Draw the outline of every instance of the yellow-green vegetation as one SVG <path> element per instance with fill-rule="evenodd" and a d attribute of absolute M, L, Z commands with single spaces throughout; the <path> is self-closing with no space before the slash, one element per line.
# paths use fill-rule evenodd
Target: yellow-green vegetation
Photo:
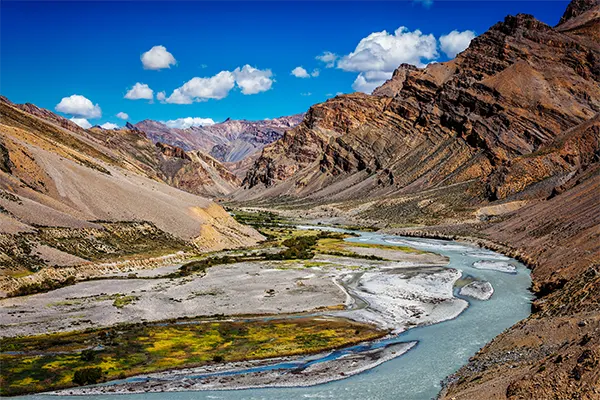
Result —
<path fill-rule="evenodd" d="M 204 258 L 189 262 L 181 266 L 177 271 L 165 276 L 172 278 L 176 278 L 196 273 L 201 274 L 205 273 L 207 269 L 215 265 L 229 264 L 239 262 L 275 260 L 279 261 L 288 260 L 305 260 L 312 259 L 315 254 L 315 249 L 319 242 L 324 239 L 336 239 L 341 240 L 348 236 L 340 233 L 324 231 L 307 231 L 275 229 L 271 232 L 277 232 L 278 236 L 271 239 L 269 244 L 271 247 L 275 246 L 283 248 L 277 252 L 255 252 L 247 254 L 236 253 Z M 359 256 L 363 258 L 378 259 L 378 257 L 370 256 Z"/>
<path fill-rule="evenodd" d="M 122 308 L 129 304 L 130 304 L 139 299 L 139 297 L 132 295 L 126 295 L 118 294 L 114 296 L 113 306 L 117 308 Z"/>
<path fill-rule="evenodd" d="M 317 252 L 327 253 L 343 251 L 348 251 L 352 248 L 364 248 L 379 249 L 393 251 L 398 251 L 408 253 L 413 253 L 417 254 L 426 253 L 423 251 L 406 246 L 387 245 L 379 244 L 374 244 L 358 242 L 348 242 L 337 239 L 328 239 L 330 238 L 320 240 L 317 247 Z"/>
<path fill-rule="evenodd" d="M 47 303 L 47 307 L 51 307 L 72 306 L 81 304 L 87 301 L 97 301 L 95 302 L 111 300 L 113 301 L 113 306 L 117 308 L 122 308 L 129 304 L 131 304 L 140 298 L 133 295 L 126 295 L 118 293 L 117 294 L 107 295 L 100 295 L 86 296 L 74 298 L 69 298 L 65 300 L 51 303 Z"/>
<path fill-rule="evenodd" d="M 300 318 L 301 319 L 240 322 L 189 320 L 156 324 L 139 324 L 100 329 L 26 337 L 0 339 L 0 362 L 2 366 L 0 381 L 0 395 L 14 395 L 66 388 L 84 384 L 89 384 L 171 369 L 191 367 L 216 362 L 226 362 L 314 353 L 376 339 L 387 333 L 371 326 L 342 319 Z"/>

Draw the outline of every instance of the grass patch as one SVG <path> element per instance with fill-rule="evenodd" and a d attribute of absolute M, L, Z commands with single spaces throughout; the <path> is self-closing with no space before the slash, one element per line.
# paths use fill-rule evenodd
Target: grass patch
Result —
<path fill-rule="evenodd" d="M 113 306 L 120 309 L 124 307 L 129 304 L 131 304 L 134 302 L 139 299 L 139 297 L 132 295 L 126 295 L 118 294 L 114 296 Z"/>
<path fill-rule="evenodd" d="M 2 365 L 2 374 L 0 378 L 0 395 L 15 395 L 67 388 L 79 385 L 105 381 L 170 369 L 198 366 L 216 362 L 267 358 L 320 352 L 382 337 L 386 332 L 378 330 L 371 326 L 341 319 L 300 318 L 302 319 L 241 322 L 217 321 L 212 322 L 188 320 L 183 325 L 174 323 L 122 325 L 118 327 L 26 337 L 0 339 L 0 361 Z M 6 353 L 17 350 L 18 354 Z"/>
<path fill-rule="evenodd" d="M 333 232 L 321 231 L 282 230 L 278 232 L 278 236 L 269 242 L 270 246 L 284 247 L 284 250 L 276 253 L 260 252 L 237 254 L 209 257 L 189 262 L 183 265 L 175 272 L 166 276 L 169 278 L 176 278 L 190 275 L 194 273 L 199 273 L 204 274 L 208 268 L 217 265 L 229 264 L 241 262 L 260 261 L 266 261 L 273 260 L 277 261 L 290 260 L 308 260 L 313 258 L 316 252 L 316 249 L 322 240 L 330 239 L 342 241 L 347 235 Z M 370 258 L 370 256 L 362 257 L 363 258 Z"/>

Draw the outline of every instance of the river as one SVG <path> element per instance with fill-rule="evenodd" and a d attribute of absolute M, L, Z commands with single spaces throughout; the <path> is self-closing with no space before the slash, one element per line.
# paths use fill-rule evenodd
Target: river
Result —
<path fill-rule="evenodd" d="M 60 396 L 38 395 L 22 396 L 17 399 L 38 400 L 76 399 L 81 400 L 193 400 L 216 399 L 236 400 L 315 399 L 429 400 L 435 397 L 440 389 L 441 380 L 453 373 L 463 365 L 483 346 L 506 329 L 529 315 L 532 296 L 528 289 L 531 283 L 529 272 L 526 267 L 517 261 L 466 243 L 428 239 L 410 238 L 376 233 L 358 232 L 360 236 L 347 240 L 378 244 L 396 244 L 434 252 L 447 256 L 450 260 L 448 267 L 462 271 L 463 275 L 490 282 L 494 288 L 494 293 L 490 300 L 482 301 L 466 298 L 470 306 L 455 319 L 432 325 L 416 327 L 386 341 L 390 343 L 418 341 L 417 345 L 405 354 L 360 374 L 345 379 L 310 387 L 249 389 L 240 390 L 188 392 L 174 392 L 139 394 L 81 396 Z M 473 263 L 483 260 L 503 261 L 516 266 L 516 274 L 474 268 Z"/>

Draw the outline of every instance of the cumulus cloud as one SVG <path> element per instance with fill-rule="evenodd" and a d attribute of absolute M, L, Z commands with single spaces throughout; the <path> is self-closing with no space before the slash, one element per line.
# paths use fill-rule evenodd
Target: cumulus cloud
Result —
<path fill-rule="evenodd" d="M 247 64 L 240 68 L 236 68 L 233 73 L 235 77 L 235 81 L 237 85 L 245 96 L 267 91 L 271 89 L 273 82 L 271 69 L 262 70 L 252 67 Z"/>
<path fill-rule="evenodd" d="M 158 92 L 156 96 L 157 100 L 161 102 L 164 102 L 166 98 L 166 92 L 164 91 L 160 91 L 162 92 Z"/>
<path fill-rule="evenodd" d="M 83 118 L 78 118 L 74 117 L 70 119 L 70 120 L 79 126 L 85 129 L 87 129 L 91 127 L 92 126 L 90 122 L 87 119 Z"/>
<path fill-rule="evenodd" d="M 243 94 L 248 95 L 256 94 L 271 89 L 273 82 L 271 69 L 260 70 L 249 65 L 245 65 L 241 68 L 237 68 L 233 71 L 222 71 L 211 77 L 205 78 L 195 77 L 190 80 L 180 87 L 175 89 L 170 96 L 164 99 L 167 103 L 180 104 L 190 104 L 194 102 L 206 101 L 210 99 L 214 99 L 218 100 L 227 97 L 230 91 L 237 85 Z M 164 94 L 159 93 L 157 97 L 160 101 Z"/>
<path fill-rule="evenodd" d="M 454 30 L 446 35 L 441 36 L 439 40 L 441 49 L 449 58 L 453 58 L 459 53 L 466 49 L 474 38 L 476 34 L 472 31 L 468 30 L 461 32 Z"/>
<path fill-rule="evenodd" d="M 214 120 L 210 118 L 190 117 L 182 118 L 173 120 L 163 121 L 161 122 L 171 128 L 175 128 L 184 129 L 194 126 L 204 126 L 216 124 Z"/>
<path fill-rule="evenodd" d="M 158 70 L 166 68 L 170 68 L 171 65 L 175 65 L 176 61 L 173 55 L 162 45 L 158 45 L 153 47 L 148 51 L 142 54 L 141 59 L 144 69 L 153 70 Z"/>
<path fill-rule="evenodd" d="M 140 83 L 138 82 L 128 91 L 124 97 L 126 99 L 133 100 L 144 99 L 149 100 L 153 100 L 153 90 L 146 84 Z"/>
<path fill-rule="evenodd" d="M 307 71 L 307 70 L 300 66 L 294 68 L 291 72 L 292 75 L 298 78 L 309 78 L 310 76 Z"/>
<path fill-rule="evenodd" d="M 103 123 L 105 124 L 100 125 L 101 128 L 109 130 L 114 129 L 119 129 L 120 127 L 116 124 L 109 122 Z"/>
<path fill-rule="evenodd" d="M 129 119 L 129 115 L 127 113 L 123 112 L 118 112 L 120 113 L 116 114 L 117 117 L 123 120 L 127 120 Z"/>
<path fill-rule="evenodd" d="M 340 57 L 338 55 L 329 51 L 324 51 L 321 55 L 314 57 L 318 60 L 326 64 L 325 67 L 328 68 L 333 68 L 335 65 L 336 60 Z"/>
<path fill-rule="evenodd" d="M 422 67 L 429 61 L 438 57 L 436 39 L 432 34 L 426 35 L 419 30 L 410 31 L 405 27 L 400 27 L 392 34 L 385 31 L 371 33 L 360 41 L 354 51 L 340 58 L 336 66 L 345 71 L 360 72 L 353 86 L 357 90 L 369 92 L 390 78 L 394 70 L 402 63 L 407 63 Z"/>
<path fill-rule="evenodd" d="M 90 100 L 83 96 L 74 94 L 69 97 L 65 97 L 56 105 L 55 109 L 60 112 L 82 118 L 97 118 L 101 117 L 101 107 L 97 104 L 93 104 Z"/>
<path fill-rule="evenodd" d="M 337 67 L 346 71 L 364 72 L 369 71 L 380 71 L 393 72 L 401 63 L 408 63 L 421 67 L 425 65 L 424 60 L 432 60 L 438 56 L 436 39 L 432 34 L 424 35 L 420 30 L 410 31 L 405 27 L 400 27 L 392 34 L 385 31 L 372 33 L 361 40 L 354 51 L 340 59 Z"/>
<path fill-rule="evenodd" d="M 229 71 L 222 71 L 212 77 L 208 78 L 196 77 L 187 82 L 182 86 L 174 90 L 172 94 L 164 100 L 168 103 L 179 104 L 190 104 L 195 101 L 205 101 L 209 99 L 221 99 L 226 97 L 235 84 L 235 78 L 233 73 Z"/>
<path fill-rule="evenodd" d="M 310 92 L 304 92 L 299 94 L 302 96 L 306 96 L 304 97 L 310 96 L 313 94 Z"/>
<path fill-rule="evenodd" d="M 392 72 L 378 71 L 367 71 L 360 73 L 353 83 L 352 88 L 356 91 L 367 93 L 370 93 L 376 88 L 382 84 L 387 80 L 390 79 L 393 73 Z"/>
<path fill-rule="evenodd" d="M 319 69 L 313 69 L 313 71 L 309 74 L 307 70 L 301 66 L 298 66 L 291 71 L 291 75 L 292 75 L 298 78 L 304 78 L 317 77 L 321 74 Z"/>

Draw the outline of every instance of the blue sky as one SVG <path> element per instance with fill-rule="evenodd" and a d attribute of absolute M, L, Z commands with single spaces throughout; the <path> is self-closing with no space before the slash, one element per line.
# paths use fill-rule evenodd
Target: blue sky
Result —
<path fill-rule="evenodd" d="M 440 37 L 456 30 L 456 35 L 446 39 L 446 50 L 460 48 L 469 37 L 468 31 L 480 34 L 508 14 L 529 13 L 551 25 L 555 25 L 569 2 L 563 1 L 493 1 L 469 2 L 435 1 L 429 6 L 407 1 L 363 2 L 277 2 L 208 2 L 198 1 L 176 2 L 13 2 L 1 1 L 0 92 L 16 103 L 30 102 L 54 111 L 63 98 L 78 94 L 90 100 L 90 104 L 74 98 L 62 103 L 63 116 L 87 117 L 91 124 L 111 123 L 124 124 L 115 114 L 125 112 L 133 123 L 147 118 L 164 121 L 188 117 L 205 118 L 221 121 L 228 117 L 236 119 L 262 119 L 298 113 L 338 92 L 349 93 L 356 89 L 368 91 L 375 84 L 389 75 L 398 60 L 422 64 L 449 59 L 441 48 Z M 131 100 L 124 97 L 137 82 L 152 89 L 152 99 Z M 315 58 L 327 50 L 339 56 L 331 68 Z M 302 78 L 292 75 L 291 71 L 301 65 L 309 76 L 316 68 L 319 76 Z M 166 52 L 156 48 L 144 67 L 141 56 L 156 46 L 164 46 Z M 142 90 L 129 97 L 150 97 Z M 165 91 L 165 101 L 158 100 L 156 94 Z M 392 50 L 380 50 L 386 43 L 394 46 Z M 386 30 L 387 34 L 379 34 L 363 40 L 373 33 Z M 192 78 L 210 78 L 220 73 L 218 79 L 209 80 Z M 407 28 L 401 32 L 395 32 L 401 25 Z M 356 49 L 362 39 L 362 48 Z"/>

